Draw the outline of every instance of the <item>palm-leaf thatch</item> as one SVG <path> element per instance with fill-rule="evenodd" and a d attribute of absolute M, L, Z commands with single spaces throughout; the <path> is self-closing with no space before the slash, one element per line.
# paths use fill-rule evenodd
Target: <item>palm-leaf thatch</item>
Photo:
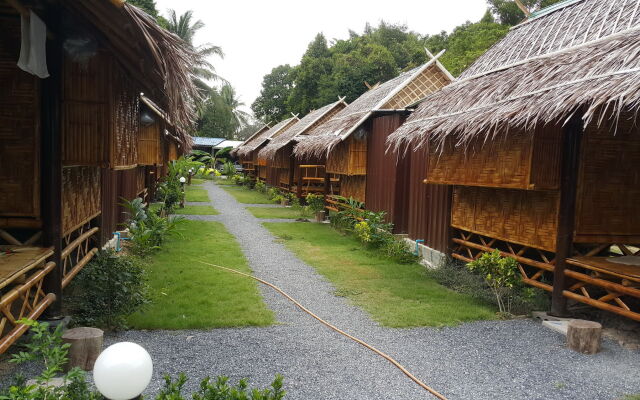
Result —
<path fill-rule="evenodd" d="M 581 0 L 561 4 L 552 11 L 530 20 L 518 26 L 480 58 L 455 82 L 428 97 L 400 128 L 389 137 L 387 143 L 395 149 L 422 146 L 429 140 L 439 145 L 452 134 L 457 144 L 463 146 L 482 134 L 488 140 L 510 128 L 531 128 L 535 125 L 566 121 L 582 106 L 584 124 L 590 124 L 595 115 L 617 115 L 625 108 L 637 108 L 640 98 L 640 0 Z"/>
<path fill-rule="evenodd" d="M 274 136 L 268 144 L 259 152 L 258 157 L 262 159 L 273 160 L 276 156 L 276 152 L 296 140 L 299 136 L 304 135 L 310 130 L 322 123 L 326 117 L 330 117 L 332 112 L 339 112 L 340 109 L 347 106 L 343 99 L 339 99 L 338 101 L 324 106 L 319 109 L 310 112 L 297 123 L 289 129 Z"/>
<path fill-rule="evenodd" d="M 296 116 L 291 117 L 278 123 L 266 131 L 257 132 L 260 134 L 255 134 L 236 150 L 235 154 L 241 157 L 245 157 L 251 154 L 255 150 L 259 148 L 277 134 L 288 129 L 299 120 Z"/>
<path fill-rule="evenodd" d="M 198 56 L 189 45 L 173 34 L 159 26 L 153 18 L 138 8 L 124 2 L 104 0 L 63 0 L 64 6 L 73 13 L 80 15 L 94 25 L 100 32 L 105 43 L 116 55 L 119 62 L 158 103 L 167 114 L 169 122 L 173 125 L 180 140 L 188 150 L 192 144 L 188 132 L 192 129 L 196 118 L 195 101 L 200 95 L 192 80 L 191 66 L 198 62 Z"/>

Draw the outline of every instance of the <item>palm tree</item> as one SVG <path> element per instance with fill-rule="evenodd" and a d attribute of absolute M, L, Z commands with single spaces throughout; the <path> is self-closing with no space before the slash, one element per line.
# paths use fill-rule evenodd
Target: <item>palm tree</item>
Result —
<path fill-rule="evenodd" d="M 221 87 L 220 91 L 220 95 L 224 103 L 227 108 L 233 115 L 235 119 L 237 126 L 236 130 L 240 130 L 247 125 L 251 118 L 250 114 L 240 109 L 240 107 L 245 106 L 245 103 L 240 101 L 240 100 L 236 95 L 235 89 L 229 84 L 226 84 Z"/>
<path fill-rule="evenodd" d="M 217 74 L 214 67 L 207 59 L 209 56 L 218 56 L 224 59 L 224 54 L 221 48 L 210 43 L 206 43 L 198 46 L 194 45 L 193 40 L 197 31 L 204 27 L 204 23 L 200 20 L 193 22 L 193 10 L 186 11 L 184 14 L 178 16 L 175 10 L 169 9 L 168 11 L 169 17 L 166 23 L 166 29 L 180 37 L 193 48 L 198 57 L 193 67 L 194 83 L 199 88 L 205 93 L 211 90 L 210 86 L 204 81 L 209 80 L 227 82 Z"/>

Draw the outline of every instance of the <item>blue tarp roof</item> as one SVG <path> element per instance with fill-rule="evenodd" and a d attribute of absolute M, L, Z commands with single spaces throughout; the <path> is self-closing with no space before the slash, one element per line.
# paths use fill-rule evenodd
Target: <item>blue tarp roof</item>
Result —
<path fill-rule="evenodd" d="M 226 140 L 227 139 L 222 138 L 200 137 L 195 137 L 194 135 L 193 140 L 193 145 L 196 146 L 215 146 L 222 142 Z"/>

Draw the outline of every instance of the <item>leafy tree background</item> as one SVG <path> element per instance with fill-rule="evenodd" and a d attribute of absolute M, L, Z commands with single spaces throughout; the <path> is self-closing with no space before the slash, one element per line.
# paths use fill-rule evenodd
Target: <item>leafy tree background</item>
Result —
<path fill-rule="evenodd" d="M 361 35 L 350 29 L 350 38 L 343 40 L 328 40 L 321 32 L 311 41 L 299 64 L 293 67 L 288 65 L 275 67 L 270 74 L 265 75 L 261 93 L 251 107 L 256 116 L 270 122 L 277 122 L 289 116 L 290 112 L 304 114 L 337 100 L 339 96 L 345 96 L 347 102 L 353 101 L 367 90 L 367 86 L 386 81 L 427 61 L 425 47 L 435 54 L 446 48 L 446 53 L 439 59 L 454 76 L 458 76 L 489 48 L 507 34 L 510 27 L 523 21 L 526 17 L 513 0 L 487 0 L 488 10 L 480 21 L 473 23 L 468 21 L 458 26 L 450 33 L 444 31 L 434 35 L 423 35 L 409 30 L 406 26 L 382 22 L 377 26 L 366 25 Z M 562 1 L 558 0 L 521 0 L 532 12 Z"/>

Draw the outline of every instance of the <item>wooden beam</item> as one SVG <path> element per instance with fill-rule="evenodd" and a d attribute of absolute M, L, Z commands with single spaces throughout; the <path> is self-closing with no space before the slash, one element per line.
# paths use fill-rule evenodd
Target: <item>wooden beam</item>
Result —
<path fill-rule="evenodd" d="M 29 17 L 30 15 L 29 9 L 22 4 L 19 0 L 7 0 L 7 3 L 16 10 L 23 16 L 25 17 Z"/>
<path fill-rule="evenodd" d="M 515 0 L 515 2 L 520 10 L 524 13 L 527 18 L 531 16 L 531 12 L 529 10 L 521 1 L 522 0 Z"/>
<path fill-rule="evenodd" d="M 572 257 L 575 223 L 575 219 L 578 173 L 580 162 L 580 151 L 581 141 L 584 131 L 582 110 L 577 110 L 563 129 L 561 180 L 559 213 L 556 244 L 556 260 L 554 272 L 551 313 L 555 316 L 567 316 L 567 298 L 563 295 L 568 286 L 565 271 L 567 267 L 566 259 Z"/>
<path fill-rule="evenodd" d="M 51 260 L 55 265 L 44 279 L 44 291 L 55 295 L 55 301 L 46 311 L 46 318 L 58 318 L 61 314 L 62 292 L 62 239 L 63 235 L 62 216 L 62 156 L 61 133 L 61 113 L 60 106 L 62 99 L 62 43 L 59 38 L 54 38 L 47 46 L 47 61 L 50 77 L 42 80 L 41 99 L 42 171 L 42 185 L 43 239 L 44 245 L 53 247 L 54 253 Z M 46 23 L 51 26 L 60 26 L 61 17 L 60 8 L 51 8 Z"/>

